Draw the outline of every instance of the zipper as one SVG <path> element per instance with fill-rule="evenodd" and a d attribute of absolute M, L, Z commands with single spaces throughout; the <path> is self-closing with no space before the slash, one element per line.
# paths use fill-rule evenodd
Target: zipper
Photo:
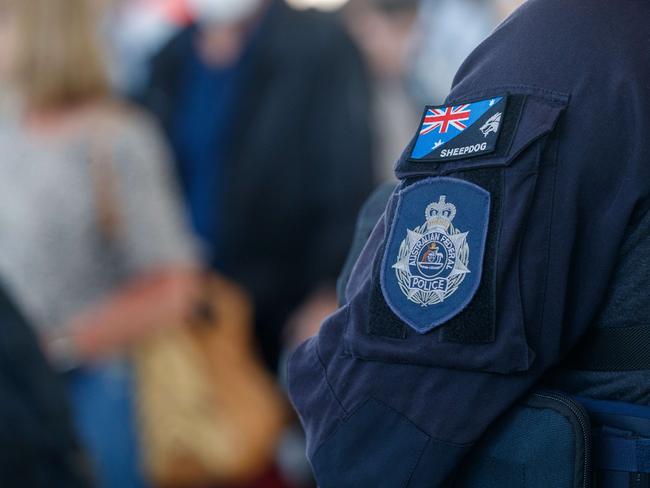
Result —
<path fill-rule="evenodd" d="M 584 463 L 583 488 L 590 488 L 591 482 L 591 457 L 592 445 L 590 421 L 585 409 L 571 397 L 562 393 L 554 391 L 542 391 L 544 392 L 534 393 L 535 397 L 558 402 L 570 410 L 577 420 L 582 431 L 584 447 Z"/>

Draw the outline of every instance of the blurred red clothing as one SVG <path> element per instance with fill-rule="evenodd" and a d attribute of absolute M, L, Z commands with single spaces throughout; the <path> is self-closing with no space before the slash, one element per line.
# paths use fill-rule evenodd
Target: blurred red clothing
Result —
<path fill-rule="evenodd" d="M 180 26 L 188 25 L 192 20 L 192 15 L 187 3 L 187 0 L 131 0 L 131 4 L 135 7 L 153 12 L 160 13 L 167 19 Z"/>
<path fill-rule="evenodd" d="M 228 488 L 295 488 L 284 480 L 277 468 L 274 466 L 263 476 L 258 480 L 252 483 L 241 486 L 234 486 Z"/>
<path fill-rule="evenodd" d="M 285 481 L 276 466 L 272 466 L 264 475 L 254 482 L 242 485 L 224 485 L 204 487 L 196 487 L 199 488 L 298 488 Z"/>

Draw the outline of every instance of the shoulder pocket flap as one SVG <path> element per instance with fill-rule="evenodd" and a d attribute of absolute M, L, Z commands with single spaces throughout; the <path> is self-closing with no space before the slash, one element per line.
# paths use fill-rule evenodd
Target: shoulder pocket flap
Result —
<path fill-rule="evenodd" d="M 560 115 L 566 107 L 566 101 L 562 101 L 555 98 L 551 100 L 538 96 L 509 94 L 507 103 L 506 114 L 496 150 L 492 154 L 467 158 L 453 161 L 417 162 L 409 159 L 416 137 L 410 143 L 396 164 L 396 176 L 401 179 L 422 176 L 440 176 L 463 170 L 478 168 L 508 166 L 529 146 L 552 131 L 555 127 Z M 459 98 L 458 103 L 464 101 Z"/>

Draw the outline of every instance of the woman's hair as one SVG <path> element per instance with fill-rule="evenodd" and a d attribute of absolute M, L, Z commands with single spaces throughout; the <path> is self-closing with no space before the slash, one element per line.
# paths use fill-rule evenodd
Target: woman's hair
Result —
<path fill-rule="evenodd" d="M 29 106 L 38 109 L 56 109 L 105 97 L 109 91 L 109 82 L 106 68 L 96 29 L 95 7 L 90 0 L 0 0 L 15 16 L 18 36 L 14 68 L 14 81 Z"/>

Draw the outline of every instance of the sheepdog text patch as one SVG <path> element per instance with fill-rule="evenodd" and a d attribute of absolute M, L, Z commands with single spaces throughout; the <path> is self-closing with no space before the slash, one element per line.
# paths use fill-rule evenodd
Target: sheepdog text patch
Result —
<path fill-rule="evenodd" d="M 488 154 L 495 150 L 504 118 L 507 100 L 507 96 L 500 96 L 470 103 L 440 106 L 426 106 L 424 114 L 419 129 L 419 133 L 410 154 L 410 160 L 417 162 L 423 162 L 453 160 Z"/>
<path fill-rule="evenodd" d="M 403 189 L 399 194 L 399 199 L 383 258 L 381 273 L 381 285 L 385 300 L 396 315 L 408 325 L 420 333 L 426 333 L 443 324 L 460 312 L 469 304 L 480 284 L 490 209 L 490 194 L 482 188 L 467 181 L 453 178 L 441 177 L 422 180 Z"/>

